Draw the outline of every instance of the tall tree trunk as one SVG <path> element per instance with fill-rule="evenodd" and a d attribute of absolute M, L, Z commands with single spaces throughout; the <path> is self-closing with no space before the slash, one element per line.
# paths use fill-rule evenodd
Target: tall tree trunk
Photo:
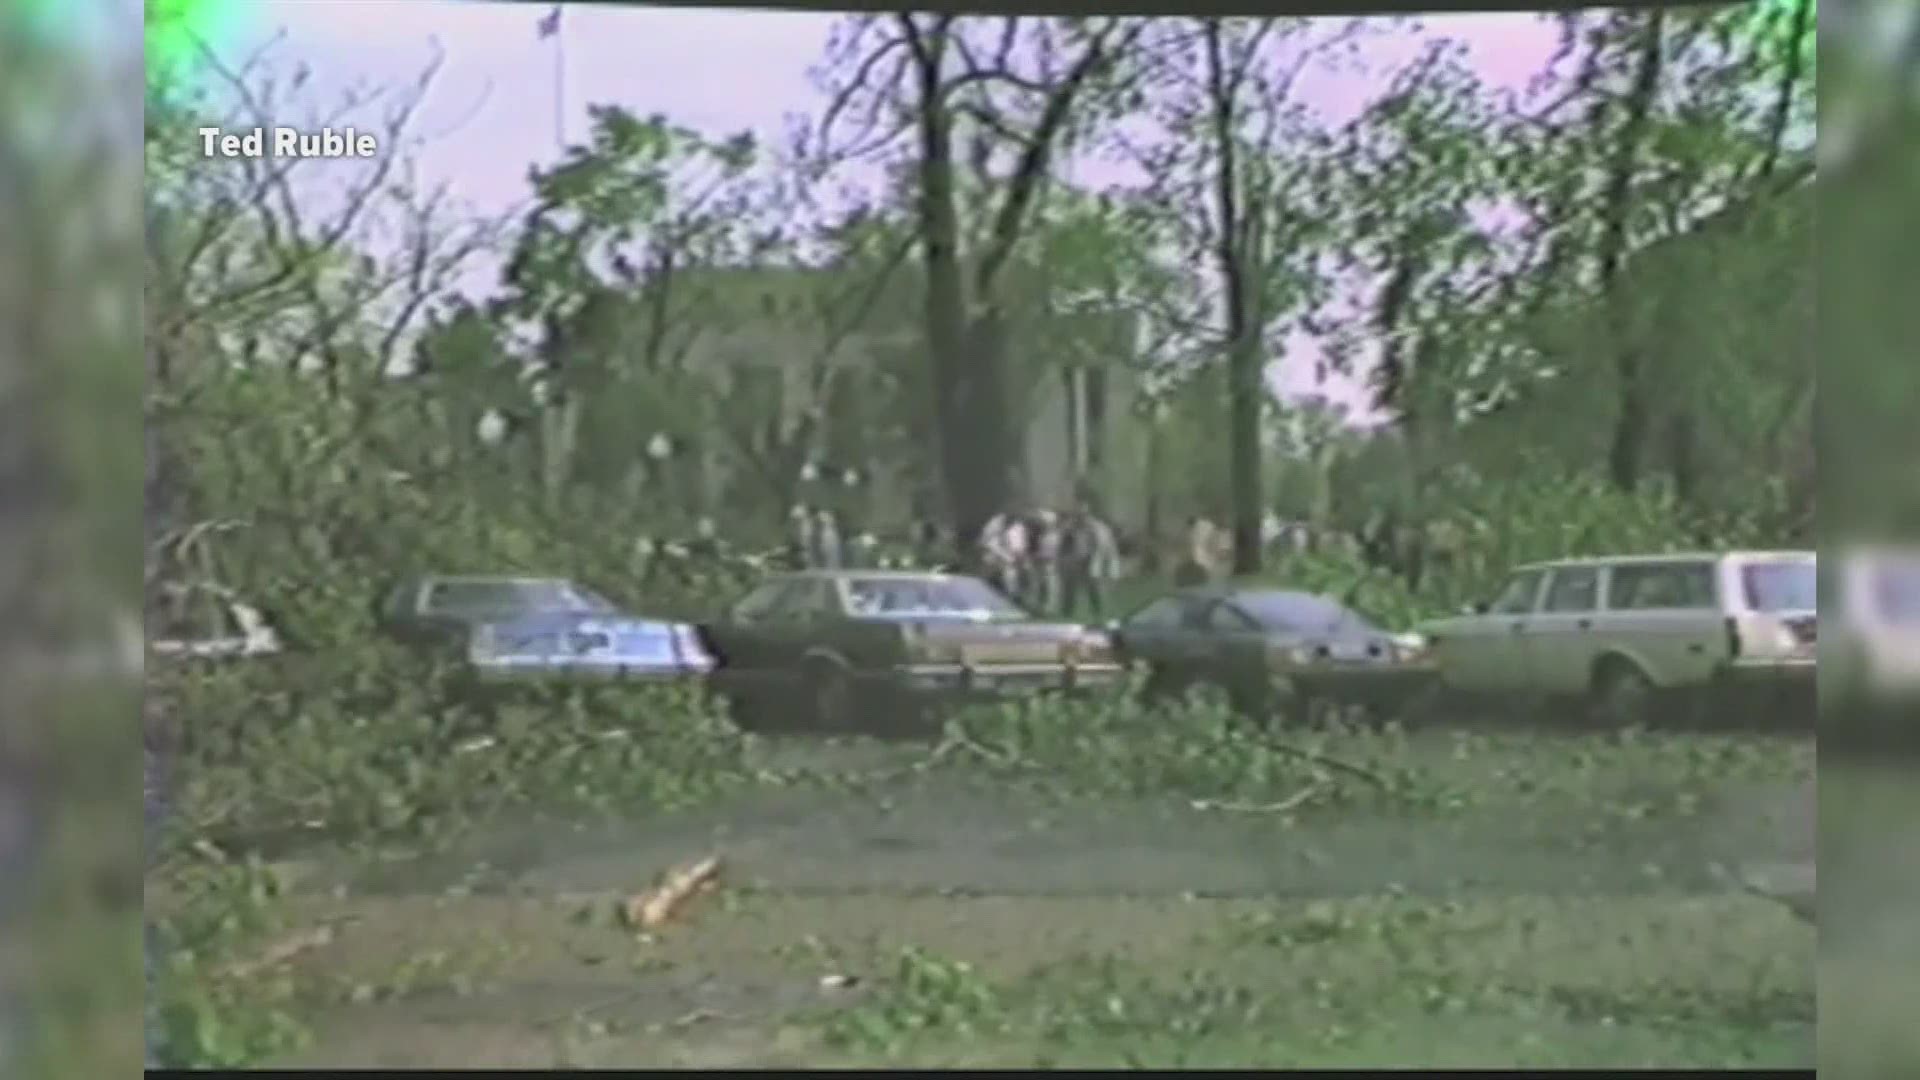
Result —
<path fill-rule="evenodd" d="M 1619 272 L 1626 255 L 1633 175 L 1661 76 L 1665 19 L 1662 8 L 1647 12 L 1631 93 L 1626 103 L 1627 114 L 1614 149 L 1604 204 L 1604 228 L 1600 265 L 1600 285 L 1610 317 L 1619 399 L 1609 457 L 1611 481 L 1622 491 L 1635 491 L 1642 475 L 1650 426 L 1651 403 L 1641 346 L 1629 333 L 1628 298 L 1620 287 Z"/>
<path fill-rule="evenodd" d="M 1113 26 L 1095 35 L 1049 95 L 1011 177 L 983 247 L 974 258 L 971 288 L 962 271 L 953 153 L 954 115 L 946 96 L 952 86 L 943 75 L 952 17 L 943 16 L 924 28 L 908 13 L 896 17 L 913 56 L 919 150 L 919 227 L 926 278 L 926 328 L 931 359 L 936 437 L 958 552 L 964 563 L 977 564 L 977 540 L 984 523 L 1006 506 L 1011 495 L 1016 433 L 1009 410 L 1010 329 L 995 298 L 998 273 L 1007 265 L 1079 90 L 1106 59 Z"/>
<path fill-rule="evenodd" d="M 981 447 L 970 427 L 978 411 L 973 367 L 979 360 L 971 355 L 966 281 L 960 265 L 959 230 L 953 167 L 953 117 L 944 98 L 942 63 L 947 44 L 945 20 L 923 35 L 906 15 L 901 16 L 915 54 L 919 148 L 919 228 L 925 277 L 925 326 L 931 364 L 931 386 L 939 463 L 958 552 L 963 562 L 973 564 L 978 533 L 997 508 L 991 480 L 982 481 Z"/>
<path fill-rule="evenodd" d="M 1260 429 L 1264 391 L 1257 295 L 1260 283 L 1250 280 L 1250 244 L 1257 239 L 1258 209 L 1243 221 L 1239 197 L 1240 173 L 1235 131 L 1238 81 L 1228 73 L 1220 20 L 1211 17 L 1204 22 L 1209 88 L 1212 101 L 1216 160 L 1215 193 L 1219 232 L 1215 258 L 1224 284 L 1225 324 L 1229 367 L 1227 383 L 1229 402 L 1230 487 L 1232 502 L 1233 574 L 1254 576 L 1262 570 L 1261 536 L 1262 498 Z"/>

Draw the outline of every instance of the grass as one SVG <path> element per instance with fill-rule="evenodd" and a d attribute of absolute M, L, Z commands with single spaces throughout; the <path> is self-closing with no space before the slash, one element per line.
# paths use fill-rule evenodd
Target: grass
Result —
<path fill-rule="evenodd" d="M 768 741 L 744 734 L 691 694 L 561 698 L 482 715 L 452 704 L 431 685 L 377 674 L 305 694 L 214 678 L 170 687 L 201 725 L 186 738 L 177 822 L 147 893 L 166 940 L 160 995 L 169 1063 L 189 1065 L 546 1066 L 556 1065 L 809 1066 L 1762 1066 L 1810 1061 L 1813 934 L 1773 904 L 1715 886 L 1707 865 L 1770 844 L 1764 802 L 1811 781 L 1810 744 L 1726 734 L 1385 727 L 1260 734 L 1209 705 L 1150 711 L 1118 700 L 979 708 L 956 714 L 933 747 L 851 740 Z M 662 864 L 718 842 L 741 868 L 687 922 L 638 937 L 606 914 Z"/>

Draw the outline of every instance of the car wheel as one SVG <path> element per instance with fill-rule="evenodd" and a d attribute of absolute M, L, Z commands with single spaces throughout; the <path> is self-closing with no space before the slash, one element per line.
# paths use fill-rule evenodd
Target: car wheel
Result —
<path fill-rule="evenodd" d="M 810 718 L 815 724 L 827 729 L 840 729 L 851 723 L 854 703 L 854 688 L 850 672 L 840 663 L 822 660 L 809 665 L 805 682 Z"/>
<path fill-rule="evenodd" d="M 1611 658 L 1603 662 L 1596 673 L 1591 700 L 1591 711 L 1596 719 L 1611 726 L 1622 727 L 1645 722 L 1649 717 L 1655 702 L 1656 689 L 1651 680 L 1637 664 L 1620 658 Z"/>

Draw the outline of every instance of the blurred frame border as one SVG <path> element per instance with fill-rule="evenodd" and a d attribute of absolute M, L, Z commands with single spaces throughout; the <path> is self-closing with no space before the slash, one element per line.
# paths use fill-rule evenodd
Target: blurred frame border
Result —
<path fill-rule="evenodd" d="M 1898 0 L 1828 0 L 1820 14 L 1818 329 L 1814 347 L 1820 363 L 1816 425 L 1821 483 L 1820 542 L 1828 563 L 1845 574 L 1872 557 L 1920 558 L 1920 367 L 1913 354 L 1920 316 L 1913 303 L 1916 255 L 1910 241 L 1920 220 L 1913 194 L 1920 179 L 1920 6 Z M 1822 679 L 1819 785 L 1819 836 L 1821 937 L 1819 1054 L 1822 1073 L 1845 1077 L 1920 1075 L 1920 1033 L 1913 1024 L 1911 1002 L 1920 996 L 1920 846 L 1911 824 L 1920 818 L 1920 701 L 1895 692 L 1843 695 L 1833 667 Z M 1844 587 L 1823 605 L 1848 619 L 1858 597 Z M 1894 645 L 1904 667 L 1917 647 Z"/>
<path fill-rule="evenodd" d="M 140 228 L 142 57 L 137 5 L 130 0 L 12 1 L 0 6 L 0 612 L 0 850 L 0 1073 L 30 1077 L 124 1073 L 140 1054 L 139 917 L 142 881 L 133 793 L 139 758 L 133 718 L 139 707 L 140 513 Z"/>
<path fill-rule="evenodd" d="M 0 621 L 0 916 L 10 924 L 0 936 L 0 1073 L 29 1076 L 107 1075 L 131 1065 L 138 1049 L 142 995 L 136 988 L 141 833 L 133 828 L 134 774 L 164 760 L 164 740 L 141 713 L 137 671 L 109 662 L 48 679 L 51 641 L 66 655 L 112 655 L 113 650 L 88 649 L 140 615 L 144 531 L 133 523 L 148 477 L 144 441 L 134 435 L 142 409 L 138 272 L 140 155 L 137 131 L 144 82 L 133 0 L 13 0 L 0 9 L 0 608 L 12 617 Z M 980 0 L 917 6 L 975 13 L 1357 14 L 1656 6 L 1644 1 L 1601 5 L 1485 0 L 1290 0 L 1205 3 Z M 1911 123 L 1905 117 L 1869 143 L 1898 145 L 1893 177 L 1821 184 L 1860 223 L 1861 265 L 1896 266 L 1903 231 L 1876 223 L 1867 208 L 1906 205 L 1860 197 L 1844 183 L 1863 183 L 1880 195 L 1912 190 Z M 1903 338 L 1870 332 L 1884 357 L 1825 320 L 1822 355 L 1898 363 Z M 1821 246 L 1823 283 L 1848 281 L 1837 265 L 1853 266 L 1850 232 Z M 1897 273 L 1848 298 L 1855 307 L 1901 299 Z M 885 4 L 787 2 L 750 6 L 853 10 Z M 1896 423 L 1883 430 L 1913 438 Z"/>

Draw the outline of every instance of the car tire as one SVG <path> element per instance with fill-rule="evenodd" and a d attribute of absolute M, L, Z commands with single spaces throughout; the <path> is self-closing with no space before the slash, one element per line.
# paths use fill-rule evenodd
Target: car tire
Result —
<path fill-rule="evenodd" d="M 1625 727 L 1646 722 L 1652 716 L 1658 689 L 1638 664 L 1620 657 L 1609 657 L 1601 662 L 1595 673 L 1588 710 L 1595 720 L 1611 727 Z"/>

